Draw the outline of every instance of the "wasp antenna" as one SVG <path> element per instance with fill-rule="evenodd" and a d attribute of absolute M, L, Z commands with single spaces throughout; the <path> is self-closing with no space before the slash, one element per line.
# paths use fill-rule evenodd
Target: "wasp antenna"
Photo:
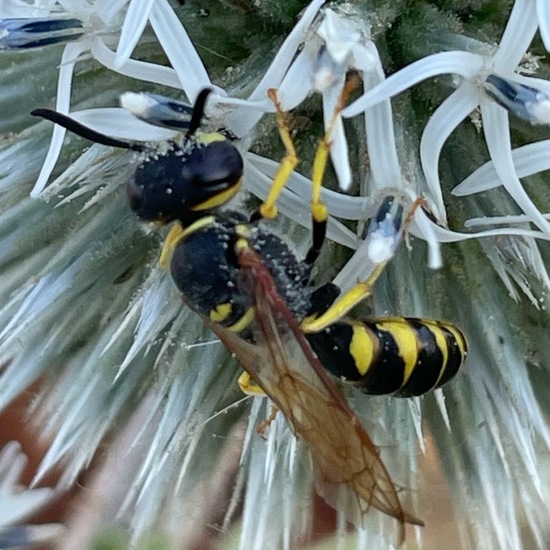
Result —
<path fill-rule="evenodd" d="M 202 118 L 204 113 L 206 102 L 208 95 L 212 92 L 212 88 L 203 88 L 199 93 L 193 107 L 193 110 L 188 132 L 187 131 L 186 137 L 189 138 L 195 133 L 200 126 Z"/>
<path fill-rule="evenodd" d="M 145 148 L 143 145 L 131 143 L 107 136 L 83 125 L 70 117 L 54 110 L 40 108 L 33 110 L 30 114 L 33 116 L 41 117 L 57 124 L 77 135 L 93 142 L 108 146 L 132 150 L 142 152 Z"/>

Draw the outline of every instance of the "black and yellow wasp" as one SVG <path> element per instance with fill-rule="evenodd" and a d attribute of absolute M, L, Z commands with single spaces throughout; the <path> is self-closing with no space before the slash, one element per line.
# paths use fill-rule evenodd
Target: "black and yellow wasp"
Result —
<path fill-rule="evenodd" d="M 199 130 L 209 90 L 202 90 L 194 105 L 188 131 L 181 139 L 162 144 L 162 148 L 114 139 L 94 131 L 55 111 L 40 108 L 31 114 L 48 119 L 91 141 L 138 152 L 135 173 L 127 185 L 128 204 L 141 220 L 174 223 L 166 239 L 160 261 L 169 271 L 185 302 L 201 316 L 243 366 L 248 375 L 240 380 L 242 389 L 254 391 L 258 387 L 270 397 L 285 416 L 296 435 L 307 443 L 326 493 L 336 484 L 349 492 L 360 516 L 372 506 L 404 523 L 423 524 L 418 518 L 403 509 L 396 489 L 372 441 L 336 386 L 334 377 L 354 383 L 368 394 L 392 394 L 403 397 L 420 395 L 451 380 L 466 357 L 467 346 L 463 334 L 451 323 L 417 318 L 377 318 L 369 320 L 349 320 L 344 315 L 367 296 L 379 271 L 338 298 L 341 290 L 331 282 L 315 289 L 310 286 L 310 272 L 324 241 L 328 211 L 320 199 L 320 189 L 328 157 L 330 128 L 319 146 L 314 160 L 312 201 L 313 243 L 304 261 L 299 261 L 284 241 L 261 227 L 256 221 L 277 215 L 275 202 L 298 160 L 275 90 L 269 92 L 276 106 L 279 130 L 287 152 L 276 175 L 268 198 L 250 218 L 235 210 L 220 210 L 240 189 L 243 173 L 243 160 L 230 135 L 223 131 L 202 134 Z M 393 203 L 390 196 L 384 204 Z"/>

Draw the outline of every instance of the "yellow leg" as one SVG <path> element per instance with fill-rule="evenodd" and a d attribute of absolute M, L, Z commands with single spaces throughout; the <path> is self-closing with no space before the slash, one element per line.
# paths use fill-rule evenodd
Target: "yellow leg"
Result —
<path fill-rule="evenodd" d="M 245 370 L 240 376 L 238 380 L 238 384 L 242 392 L 247 395 L 256 396 L 264 396 L 266 395 L 262 388 L 255 382 L 251 378 L 249 374 Z"/>
<path fill-rule="evenodd" d="M 317 317 L 314 316 L 308 317 L 302 321 L 301 326 L 302 331 L 306 333 L 313 333 L 320 332 L 346 315 L 351 310 L 370 295 L 372 287 L 379 277 L 387 264 L 391 258 L 377 264 L 368 279 L 359 282 L 355 285 L 336 301 L 321 315 Z M 415 211 L 426 202 L 423 198 L 418 198 L 413 203 L 404 221 L 403 228 L 403 232 L 406 232 L 407 228 L 413 219 Z"/>
<path fill-rule="evenodd" d="M 352 90 L 359 86 L 360 80 L 357 75 L 351 75 L 344 87 L 327 128 L 325 134 L 319 143 L 314 158 L 312 174 L 312 216 L 315 222 L 325 222 L 328 218 L 328 210 L 321 200 L 320 196 L 325 172 L 331 145 L 330 140 L 331 135 L 340 113 L 345 106 L 348 97 Z"/>
<path fill-rule="evenodd" d="M 367 280 L 359 282 L 348 291 L 332 305 L 321 315 L 317 317 L 309 317 L 304 320 L 301 325 L 302 331 L 306 333 L 314 333 L 319 332 L 339 320 L 357 305 L 371 294 L 372 287 L 382 272 L 387 262 L 378 265 Z"/>
<path fill-rule="evenodd" d="M 278 210 L 275 203 L 299 161 L 286 119 L 285 113 L 283 111 L 277 96 L 277 91 L 274 89 L 268 89 L 268 97 L 274 102 L 276 109 L 276 117 L 280 136 L 286 150 L 286 155 L 282 160 L 271 186 L 268 196 L 259 209 L 260 216 L 264 218 L 271 219 L 276 218 Z"/>
<path fill-rule="evenodd" d="M 342 92 L 324 136 L 320 141 L 315 154 L 312 173 L 312 190 L 311 211 L 313 226 L 313 243 L 305 259 L 306 263 L 313 264 L 316 260 L 319 254 L 326 235 L 326 226 L 329 214 L 328 209 L 321 200 L 321 190 L 330 150 L 330 137 L 339 115 L 345 104 L 350 92 L 360 83 L 359 76 L 355 75 L 349 78 Z M 286 155 L 282 160 L 273 181 L 268 196 L 256 213 L 252 216 L 252 220 L 260 218 L 273 219 L 277 214 L 276 202 L 292 173 L 299 161 L 286 119 L 285 114 L 279 101 L 276 89 L 268 89 L 268 96 L 274 104 L 276 109 L 276 115 L 280 136 L 286 150 Z"/>

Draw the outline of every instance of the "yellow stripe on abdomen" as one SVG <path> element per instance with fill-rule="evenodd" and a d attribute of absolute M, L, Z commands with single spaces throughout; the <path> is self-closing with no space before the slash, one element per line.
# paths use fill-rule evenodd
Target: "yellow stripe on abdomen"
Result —
<path fill-rule="evenodd" d="M 418 358 L 419 344 L 416 331 L 409 324 L 405 319 L 393 319 L 386 321 L 376 321 L 376 325 L 379 329 L 390 333 L 393 338 L 398 349 L 398 354 L 404 362 L 403 380 L 401 386 L 406 384 L 413 372 L 417 364 Z"/>

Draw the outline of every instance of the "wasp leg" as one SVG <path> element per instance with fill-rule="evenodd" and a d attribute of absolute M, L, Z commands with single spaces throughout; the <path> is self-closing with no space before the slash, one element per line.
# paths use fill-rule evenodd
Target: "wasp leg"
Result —
<path fill-rule="evenodd" d="M 253 381 L 248 372 L 244 371 L 239 377 L 238 384 L 242 392 L 247 395 L 254 396 L 264 396 L 266 395 L 263 389 L 254 381 Z"/>
<path fill-rule="evenodd" d="M 272 405 L 271 413 L 264 421 L 260 423 L 256 429 L 257 433 L 265 439 L 264 432 L 271 424 L 276 418 L 279 411 L 279 409 L 276 405 Z"/>
<path fill-rule="evenodd" d="M 299 161 L 296 150 L 287 121 L 285 113 L 282 108 L 275 89 L 268 89 L 268 96 L 276 107 L 276 117 L 280 136 L 286 150 L 286 155 L 282 160 L 273 181 L 267 198 L 251 218 L 251 222 L 262 218 L 269 219 L 275 218 L 278 212 L 277 207 L 275 203 Z M 313 243 L 306 256 L 305 262 L 310 265 L 314 264 L 318 256 L 326 235 L 326 227 L 328 216 L 328 211 L 325 205 L 320 201 L 320 193 L 330 147 L 329 138 L 333 123 L 318 146 L 315 156 L 313 167 L 312 203 L 311 207 L 313 230 Z"/>
<path fill-rule="evenodd" d="M 277 216 L 278 210 L 275 203 L 299 161 L 294 143 L 292 139 L 286 117 L 278 98 L 276 89 L 271 88 L 267 91 L 268 96 L 274 104 L 276 109 L 276 119 L 281 140 L 285 146 L 286 152 L 285 157 L 281 160 L 279 168 L 273 180 L 268 196 L 255 213 L 251 217 L 251 221 L 255 221 L 262 218 L 267 219 L 273 219 Z"/>
<path fill-rule="evenodd" d="M 324 135 L 320 141 L 314 157 L 312 173 L 312 195 L 311 210 L 313 225 L 313 243 L 306 256 L 306 263 L 314 264 L 320 253 L 321 248 L 326 236 L 327 221 L 329 214 L 328 209 L 321 199 L 321 191 L 331 146 L 330 138 L 332 134 L 334 127 L 350 93 L 358 86 L 360 81 L 357 75 L 350 75 L 341 93 L 338 101 Z"/>
<path fill-rule="evenodd" d="M 314 333 L 319 332 L 341 319 L 351 310 L 370 295 L 373 286 L 392 257 L 390 256 L 385 259 L 376 265 L 369 277 L 365 280 L 357 283 L 341 297 L 337 300 L 322 314 L 318 316 L 313 315 L 304 319 L 301 324 L 301 329 L 306 333 Z M 417 198 L 413 203 L 405 219 L 403 226 L 403 231 L 406 232 L 408 226 L 411 222 L 417 209 L 426 203 L 423 198 Z"/>
<path fill-rule="evenodd" d="M 280 103 L 275 89 L 269 89 L 268 95 L 275 105 L 277 122 L 280 136 L 286 150 L 286 154 L 281 163 L 273 181 L 267 198 L 251 218 L 251 222 L 261 218 L 272 219 L 276 217 L 278 211 L 275 203 L 299 161 L 294 143 L 290 133 L 285 114 Z M 316 260 L 325 239 L 328 211 L 320 198 L 321 188 L 330 149 L 329 137 L 334 122 L 332 122 L 318 147 L 314 157 L 312 180 L 313 180 L 311 209 L 313 230 L 313 243 L 305 258 L 305 262 L 311 266 Z M 340 110 L 338 109 L 335 116 Z"/>

